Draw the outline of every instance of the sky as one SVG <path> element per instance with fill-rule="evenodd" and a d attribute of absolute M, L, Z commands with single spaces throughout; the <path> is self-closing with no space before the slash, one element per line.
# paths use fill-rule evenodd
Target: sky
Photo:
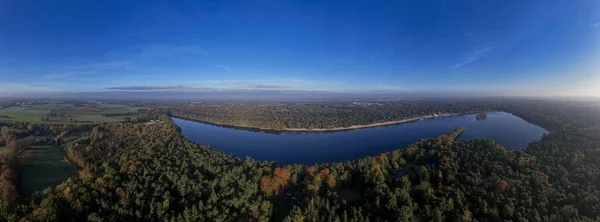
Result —
<path fill-rule="evenodd" d="M 319 93 L 386 94 L 441 94 L 512 95 L 540 96 L 571 95 L 600 96 L 600 0 L 555 1 L 519 0 L 492 1 L 404 0 L 383 1 L 363 0 L 301 1 L 242 0 L 236 1 L 150 1 L 0 0 L 0 96 L 43 95 L 74 93 L 155 93 L 166 92 L 215 94 L 219 93 L 240 94 L 258 92 L 269 94 Z"/>

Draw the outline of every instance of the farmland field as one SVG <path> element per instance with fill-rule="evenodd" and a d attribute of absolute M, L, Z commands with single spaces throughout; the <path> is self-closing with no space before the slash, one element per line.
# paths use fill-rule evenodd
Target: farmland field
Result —
<path fill-rule="evenodd" d="M 0 120 L 7 120 L 36 123 L 42 123 L 42 117 L 52 110 L 41 107 L 7 107 L 9 108 L 0 109 L 0 115 L 9 116 L 11 118 L 0 118 Z"/>
<path fill-rule="evenodd" d="M 115 104 L 104 104 L 100 105 L 97 105 L 98 108 L 100 108 L 104 109 L 104 113 L 113 113 L 130 112 L 134 112 L 147 108 L 141 107 L 133 107 L 125 105 Z"/>
<path fill-rule="evenodd" d="M 0 109 L 0 121 L 12 121 L 36 123 L 61 123 L 84 124 L 99 122 L 113 122 L 122 121 L 131 113 L 145 109 L 141 107 L 133 107 L 125 105 L 115 104 L 89 104 L 79 105 L 55 103 L 49 103 L 45 104 L 35 105 L 24 107 L 11 107 Z M 123 114 L 119 116 L 103 116 L 107 114 Z"/>
<path fill-rule="evenodd" d="M 20 154 L 17 158 L 18 162 L 17 166 L 17 170 L 19 177 L 19 192 L 25 196 L 29 196 L 36 191 L 40 191 L 48 187 L 53 187 L 59 184 L 68 178 L 76 175 L 76 171 L 71 164 L 65 161 L 60 151 L 55 147 L 46 145 L 44 146 L 34 146 Z"/>
<path fill-rule="evenodd" d="M 73 119 L 81 123 L 85 123 L 102 122 L 114 122 L 121 121 L 125 119 L 125 116 L 121 116 L 107 117 L 100 115 L 76 115 L 78 116 L 73 116 Z"/>

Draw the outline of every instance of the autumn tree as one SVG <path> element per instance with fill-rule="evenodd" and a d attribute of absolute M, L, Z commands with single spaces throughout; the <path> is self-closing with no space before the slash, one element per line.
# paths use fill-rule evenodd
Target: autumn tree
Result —
<path fill-rule="evenodd" d="M 9 203 L 14 203 L 17 201 L 19 197 L 18 192 L 16 186 L 17 181 L 17 177 L 15 173 L 11 170 L 10 169 L 6 169 L 2 174 L 0 183 L 2 184 L 2 200 Z"/>
<path fill-rule="evenodd" d="M 270 176 L 268 175 L 263 176 L 261 180 L 261 189 L 267 196 L 276 195 L 279 193 L 280 189 L 285 188 L 288 184 L 290 180 L 291 176 L 291 171 L 289 167 L 276 167 L 273 172 L 273 175 Z"/>

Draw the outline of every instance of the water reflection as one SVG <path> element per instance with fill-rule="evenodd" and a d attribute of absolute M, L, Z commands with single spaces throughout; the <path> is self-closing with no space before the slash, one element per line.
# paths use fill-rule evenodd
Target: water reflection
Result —
<path fill-rule="evenodd" d="M 511 149 L 518 149 L 526 147 L 528 143 L 539 139 L 547 131 L 540 127 L 529 123 L 511 114 L 503 112 L 492 112 L 487 114 L 487 119 L 476 121 L 476 115 L 448 116 L 407 123 L 370 128 L 330 132 L 310 132 L 300 131 L 295 132 L 269 131 L 243 128 L 227 127 L 175 118 L 172 119 L 182 130 L 182 134 L 194 142 L 201 144 L 208 144 L 214 149 L 218 149 L 242 157 L 249 156 L 255 159 L 274 161 L 281 164 L 288 164 L 292 163 L 305 164 L 349 160 L 369 155 L 376 155 L 380 153 L 402 148 L 423 138 L 434 137 L 445 133 L 459 126 L 465 128 L 465 132 L 459 137 L 459 142 L 475 138 L 488 138 L 496 141 L 505 147 Z"/>

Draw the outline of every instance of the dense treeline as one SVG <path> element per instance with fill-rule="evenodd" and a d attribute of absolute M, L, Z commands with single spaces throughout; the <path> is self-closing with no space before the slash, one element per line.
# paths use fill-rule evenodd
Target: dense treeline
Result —
<path fill-rule="evenodd" d="M 124 112 L 122 113 L 111 113 L 101 114 L 105 117 L 109 117 L 124 116 L 132 116 L 137 114 L 139 112 Z"/>
<path fill-rule="evenodd" d="M 496 105 L 497 109 L 508 112 L 541 126 L 550 131 L 565 131 L 567 134 L 569 130 L 590 129 L 600 126 L 600 102 L 596 101 L 542 101 L 518 99 L 520 100 L 510 100 Z"/>
<path fill-rule="evenodd" d="M 166 108 L 173 116 L 206 122 L 243 127 L 272 129 L 279 130 L 292 128 L 313 129 L 327 129 L 339 127 L 348 127 L 356 125 L 366 125 L 370 124 L 431 116 L 439 114 L 473 113 L 491 108 L 489 104 L 471 101 L 454 101 L 409 100 L 403 101 L 361 102 L 255 102 L 251 103 L 233 102 L 211 102 L 176 104 Z"/>
<path fill-rule="evenodd" d="M 66 181 L 55 188 L 44 190 L 30 199 L 3 201 L 0 207 L 0 218 L 58 221 L 70 220 L 111 221 L 131 220 L 216 221 L 473 221 L 567 221 L 571 220 L 600 221 L 600 112 L 597 107 L 584 103 L 537 101 L 507 101 L 495 104 L 494 109 L 508 111 L 552 131 L 539 141 L 531 143 L 526 149 L 515 151 L 505 149 L 494 141 L 479 139 L 460 143 L 455 140 L 462 132 L 460 128 L 436 138 L 424 139 L 405 148 L 375 156 L 350 161 L 309 166 L 293 165 L 284 166 L 226 155 L 222 152 L 192 143 L 180 135 L 179 130 L 168 117 L 157 113 L 134 118 L 130 123 L 115 123 L 98 125 L 77 139 L 69 142 L 64 146 L 67 154 L 80 167 L 80 176 Z M 161 119 L 163 124 L 138 124 L 149 119 Z"/>
<path fill-rule="evenodd" d="M 178 128 L 164 115 L 162 119 L 169 124 L 142 125 L 134 124 L 108 124 L 95 127 L 89 135 L 68 144 L 66 148 L 69 158 L 74 160 L 81 169 L 79 178 L 72 178 L 55 188 L 46 190 L 33 198 L 30 207 L 17 207 L 4 205 L 4 218 L 19 218 L 24 215 L 33 220 L 87 220 L 98 221 L 102 218 L 121 221 L 130 219 L 185 218 L 190 221 L 197 221 L 201 218 L 216 220 L 246 220 L 252 218 L 268 218 L 271 204 L 258 190 L 258 182 L 263 173 L 269 171 L 271 165 L 250 160 L 244 161 L 189 142 L 179 134 Z"/>

